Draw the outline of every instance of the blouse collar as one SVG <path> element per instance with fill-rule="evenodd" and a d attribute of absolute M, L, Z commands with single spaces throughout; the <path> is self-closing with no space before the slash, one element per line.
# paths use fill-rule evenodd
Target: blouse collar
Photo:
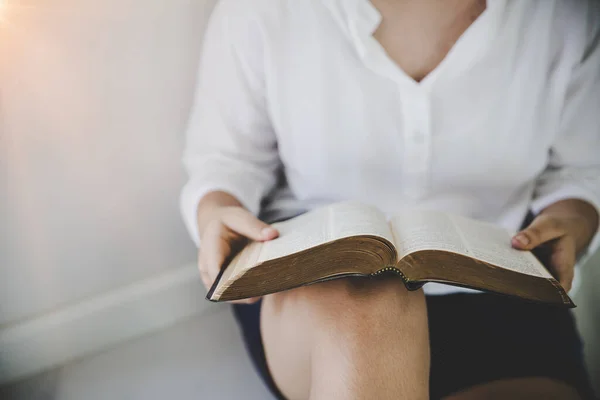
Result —
<path fill-rule="evenodd" d="M 331 11 L 336 21 L 350 38 L 361 58 L 368 64 L 373 65 L 372 57 L 381 58 L 382 49 L 379 43 L 373 36 L 382 21 L 382 15 L 370 0 L 322 0 Z M 439 66 L 421 82 L 434 79 L 440 68 L 466 68 L 478 59 L 490 44 L 500 27 L 505 14 L 506 0 L 487 0 L 487 8 L 462 35 Z M 389 66 L 384 68 L 380 65 L 375 69 L 387 69 L 386 75 L 393 74 Z"/>

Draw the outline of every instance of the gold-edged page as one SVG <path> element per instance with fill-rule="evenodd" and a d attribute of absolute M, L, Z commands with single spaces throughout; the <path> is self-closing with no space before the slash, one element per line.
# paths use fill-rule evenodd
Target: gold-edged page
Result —
<path fill-rule="evenodd" d="M 391 226 L 396 240 L 395 244 L 400 258 L 417 251 L 428 250 L 448 251 L 477 259 L 507 269 L 526 274 L 546 278 L 552 277 L 531 252 L 517 250 L 511 247 L 511 235 L 505 228 L 489 223 L 455 215 L 432 211 L 413 210 L 404 212 L 391 219 Z"/>
<path fill-rule="evenodd" d="M 456 227 L 451 219 L 445 213 L 417 210 L 408 210 L 398 214 L 391 218 L 390 222 L 391 228 L 394 234 L 395 245 L 400 259 L 412 253 L 424 250 L 433 250 L 448 251 L 465 255 L 470 255 L 469 251 Z"/>
<path fill-rule="evenodd" d="M 330 242 L 348 237 L 363 235 L 382 237 L 393 243 L 393 235 L 384 215 L 374 207 L 354 202 L 343 202 L 316 209 L 307 213 L 286 221 L 272 225 L 279 230 L 280 236 L 276 239 L 264 243 L 258 259 L 259 263 L 302 251 Z"/>
<path fill-rule="evenodd" d="M 472 257 L 510 270 L 534 276 L 545 278 L 552 278 L 551 274 L 546 269 L 531 252 L 514 249 L 511 245 L 511 236 L 510 232 L 503 228 L 489 223 L 466 218 L 460 216 L 452 215 L 450 217 L 462 236 L 465 243 L 469 249 Z"/>

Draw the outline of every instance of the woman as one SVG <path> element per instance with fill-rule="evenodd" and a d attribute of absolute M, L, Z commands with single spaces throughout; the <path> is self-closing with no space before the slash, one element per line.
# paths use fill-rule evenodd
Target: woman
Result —
<path fill-rule="evenodd" d="M 517 232 L 530 211 L 536 218 L 513 238 L 513 246 L 526 251 L 544 245 L 551 251 L 548 264 L 567 291 L 572 285 L 576 258 L 588 247 L 598 229 L 600 195 L 600 82 L 599 14 L 596 2 L 478 0 L 225 0 L 219 2 L 209 24 L 184 162 L 191 176 L 182 196 L 182 208 L 192 236 L 200 245 L 199 266 L 204 284 L 209 288 L 227 257 L 242 239 L 271 240 L 278 233 L 265 222 L 286 218 L 327 203 L 351 199 L 373 204 L 389 214 L 407 207 L 437 209 L 490 221 Z M 432 283 L 410 294 L 398 280 L 344 279 L 271 295 L 251 305 L 234 306 L 255 365 L 277 397 L 291 399 L 471 399 L 478 398 L 577 399 L 591 396 L 577 334 L 571 312 Z"/>

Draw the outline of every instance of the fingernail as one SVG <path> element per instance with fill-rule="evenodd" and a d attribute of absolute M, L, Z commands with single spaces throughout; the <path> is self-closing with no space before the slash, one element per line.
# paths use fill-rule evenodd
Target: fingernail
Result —
<path fill-rule="evenodd" d="M 261 236 L 265 238 L 270 237 L 276 232 L 274 228 L 270 227 L 265 227 L 261 232 Z"/>
<path fill-rule="evenodd" d="M 519 234 L 514 237 L 514 238 L 519 244 L 523 246 L 527 246 L 530 243 L 529 238 L 522 234 Z"/>

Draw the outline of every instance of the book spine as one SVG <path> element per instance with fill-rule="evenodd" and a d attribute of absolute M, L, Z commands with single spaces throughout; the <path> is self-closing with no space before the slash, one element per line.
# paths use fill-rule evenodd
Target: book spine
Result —
<path fill-rule="evenodd" d="M 395 267 L 386 267 L 382 269 L 368 275 L 371 277 L 376 277 L 388 273 L 392 273 L 400 277 L 403 281 L 407 289 L 411 291 L 417 290 L 423 287 L 424 282 L 416 281 L 412 281 L 408 279 L 408 278 L 402 271 Z"/>
<path fill-rule="evenodd" d="M 379 276 L 386 273 L 393 273 L 401 277 L 404 282 L 407 283 L 408 281 L 407 277 L 397 268 L 395 267 L 386 267 L 382 269 L 370 274 L 371 277 L 374 277 Z"/>

